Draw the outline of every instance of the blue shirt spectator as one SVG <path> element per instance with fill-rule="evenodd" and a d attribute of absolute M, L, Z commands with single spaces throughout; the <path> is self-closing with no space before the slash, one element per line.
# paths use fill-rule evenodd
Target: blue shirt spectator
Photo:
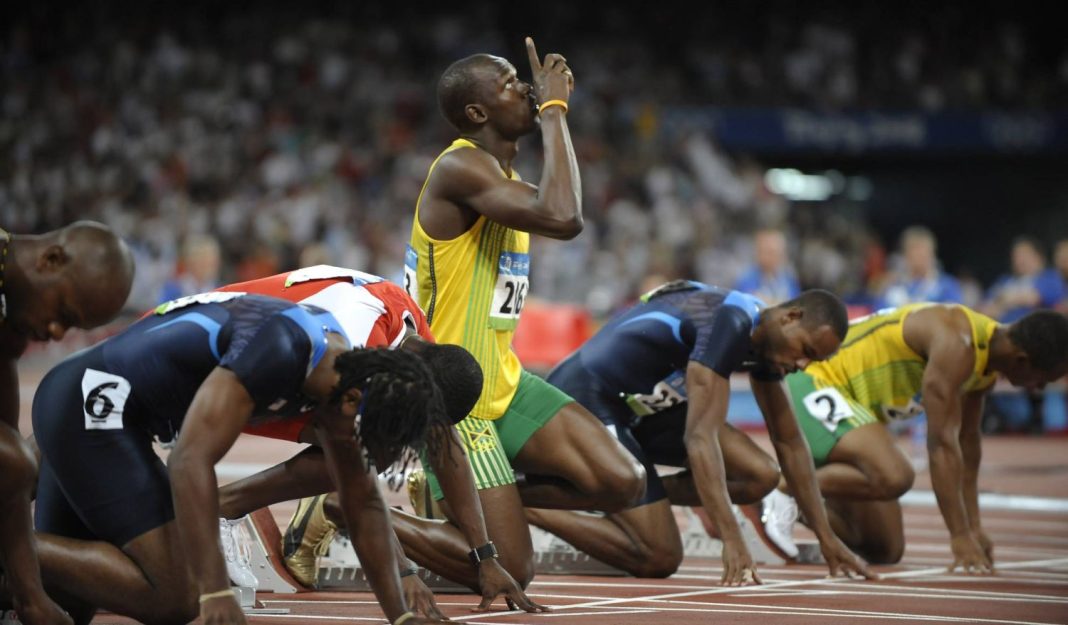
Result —
<path fill-rule="evenodd" d="M 962 303 L 962 294 L 960 285 L 956 278 L 941 272 L 936 254 L 937 243 L 933 233 L 923 226 L 912 226 L 903 232 L 901 238 L 901 246 L 903 266 L 897 277 L 883 288 L 876 301 L 876 308 L 900 307 L 907 304 L 921 302 Z"/>
<path fill-rule="evenodd" d="M 754 236 L 755 263 L 740 275 L 733 288 L 755 296 L 772 306 L 794 298 L 800 294 L 800 286 L 795 274 L 788 264 L 786 256 L 786 242 L 783 233 L 778 230 L 765 229 L 757 232 Z"/>
<path fill-rule="evenodd" d="M 1020 238 L 1015 241 L 1012 250 L 1012 260 L 1013 274 L 1000 277 L 989 290 L 985 310 L 987 314 L 1005 323 L 1010 323 L 1038 308 L 1051 308 L 1058 305 L 1064 297 L 1065 287 L 1063 279 L 1056 270 L 1045 268 L 1045 260 L 1043 251 L 1037 242 L 1028 238 Z"/>

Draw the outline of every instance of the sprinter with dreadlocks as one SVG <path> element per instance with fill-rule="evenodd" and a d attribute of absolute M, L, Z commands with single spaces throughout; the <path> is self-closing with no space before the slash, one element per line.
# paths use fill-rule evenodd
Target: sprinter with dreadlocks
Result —
<path fill-rule="evenodd" d="M 255 293 L 316 306 L 333 314 L 355 347 L 386 347 L 413 352 L 424 360 L 442 393 L 447 416 L 454 423 L 467 417 L 483 389 L 483 373 L 476 359 L 462 346 L 436 343 L 425 314 L 403 288 L 379 276 L 347 268 L 319 265 L 222 287 L 218 291 Z M 283 501 L 301 498 L 282 540 L 283 564 L 297 581 L 310 587 L 318 583 L 318 555 L 330 543 L 343 517 L 322 451 L 308 419 L 295 419 L 245 427 L 244 433 L 310 444 L 293 458 L 220 489 L 220 532 L 231 580 L 239 586 L 255 586 L 258 582 L 246 561 L 232 555 L 238 552 L 234 529 L 249 512 Z M 426 456 L 425 463 L 435 471 L 452 512 L 464 548 L 473 551 L 490 542 L 489 533 L 471 467 L 456 429 L 448 430 L 455 445 L 442 445 L 444 453 Z M 416 573 L 424 565 L 437 574 L 448 575 L 449 569 L 433 568 L 438 559 L 421 557 L 420 552 L 404 553 L 413 543 L 410 533 L 393 536 L 406 598 L 413 611 L 432 617 L 443 617 L 431 592 Z M 481 594 L 484 608 L 503 595 L 508 603 L 531 612 L 539 609 L 497 559 L 487 558 L 476 564 L 464 561 L 477 581 L 471 588 Z"/>
<path fill-rule="evenodd" d="M 439 389 L 421 358 L 405 351 L 356 349 L 337 318 L 320 308 L 244 293 L 208 293 L 166 303 L 119 335 L 67 359 L 50 372 L 39 386 L 33 409 L 34 430 L 43 456 L 36 508 L 42 577 L 78 623 L 88 623 L 98 607 L 148 623 L 185 623 L 200 616 L 206 624 L 245 624 L 245 619 L 229 583 L 218 539 L 218 500 L 214 466 L 231 447 L 244 426 L 297 419 L 312 411 L 311 423 L 339 496 L 345 520 L 370 582 L 390 623 L 441 623 L 410 614 L 401 587 L 394 550 L 380 537 L 393 531 L 370 462 L 381 468 L 413 458 L 413 446 L 435 454 L 447 439 L 448 421 Z M 152 450 L 152 438 L 175 445 L 166 468 Z"/>

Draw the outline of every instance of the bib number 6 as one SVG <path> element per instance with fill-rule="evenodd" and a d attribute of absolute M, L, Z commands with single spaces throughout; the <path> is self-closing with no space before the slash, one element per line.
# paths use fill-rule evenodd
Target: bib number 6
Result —
<path fill-rule="evenodd" d="M 838 425 L 842 420 L 855 416 L 855 414 L 851 408 L 847 399 L 835 388 L 823 388 L 810 393 L 803 398 L 803 402 L 808 413 L 832 433 L 837 429 Z"/>
<path fill-rule="evenodd" d="M 131 386 L 125 378 L 95 369 L 85 369 L 82 381 L 84 422 L 86 430 L 106 430 L 123 429 L 124 408 L 130 394 Z"/>

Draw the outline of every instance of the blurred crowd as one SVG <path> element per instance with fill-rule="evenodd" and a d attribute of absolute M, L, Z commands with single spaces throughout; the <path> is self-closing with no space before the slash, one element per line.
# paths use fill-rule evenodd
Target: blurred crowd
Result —
<path fill-rule="evenodd" d="M 483 1 L 463 16 L 421 12 L 412 7 L 351 7 L 329 19 L 310 18 L 294 7 L 247 12 L 205 5 L 172 15 L 159 6 L 127 16 L 106 7 L 73 7 L 43 29 L 30 18 L 4 25 L 0 62 L 0 224 L 19 232 L 44 231 L 78 218 L 96 218 L 118 228 L 137 250 L 138 277 L 129 307 L 137 311 L 174 296 L 315 263 L 341 264 L 399 279 L 414 206 L 430 162 L 452 137 L 436 109 L 433 85 L 446 64 L 472 52 L 519 53 L 522 31 L 503 28 L 505 8 Z M 934 236 L 921 226 L 904 231 L 899 246 L 835 204 L 810 204 L 801 212 L 765 186 L 765 166 L 746 158 L 726 155 L 705 135 L 668 140 L 658 130 L 658 107 L 691 104 L 848 108 L 1054 108 L 1068 103 L 1068 52 L 1047 55 L 1020 25 L 1002 20 L 977 21 L 972 11 L 930 6 L 909 26 L 894 27 L 876 6 L 804 14 L 786 2 L 758 15 L 720 7 L 686 21 L 646 8 L 576 7 L 549 17 L 554 46 L 565 44 L 579 83 L 569 118 L 582 170 L 586 232 L 573 242 L 535 240 L 532 282 L 539 297 L 582 304 L 598 315 L 608 314 L 659 280 L 684 276 L 750 290 L 774 303 L 805 287 L 825 287 L 847 295 L 859 310 L 923 299 L 962 301 L 1009 320 L 1032 305 L 1064 305 L 1068 241 L 1057 244 L 1055 266 L 1037 242 L 1021 238 L 1005 256 L 1011 271 L 986 290 L 972 277 L 943 273 Z M 524 145 L 517 168 L 527 181 L 540 178 L 540 149 L 535 138 Z M 963 32 L 982 46 L 959 46 Z M 525 58 L 512 57 L 525 76 Z"/>

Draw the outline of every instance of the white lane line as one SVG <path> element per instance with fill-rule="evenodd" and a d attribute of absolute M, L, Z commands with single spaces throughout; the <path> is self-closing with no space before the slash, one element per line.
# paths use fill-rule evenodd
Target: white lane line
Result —
<path fill-rule="evenodd" d="M 979 505 L 981 510 L 994 510 L 1020 512 L 1039 512 L 1068 513 L 1068 499 L 1001 494 L 997 493 L 979 493 Z M 904 494 L 899 500 L 903 506 L 937 507 L 937 502 L 933 491 L 925 490 L 913 490 Z"/>
<path fill-rule="evenodd" d="M 780 588 L 813 584 L 832 584 L 850 581 L 849 578 L 839 577 L 835 578 L 820 578 L 808 580 L 800 580 L 741 587 L 721 587 L 643 597 L 634 597 L 609 599 L 558 607 L 557 611 L 588 608 L 626 603 L 655 602 L 663 600 L 697 596 L 736 593 L 759 592 L 772 588 Z M 915 570 L 894 572 L 881 575 L 882 579 L 899 579 L 929 576 L 944 573 L 945 566 Z M 1000 566 L 1002 570 L 1017 568 L 1027 568 L 1068 564 L 1068 558 L 1050 559 L 1011 563 Z M 518 611 L 512 611 L 487 615 L 483 614 L 456 618 L 464 621 L 523 613 Z M 924 617 L 923 620 L 943 620 L 942 618 Z M 872 593 L 877 593 L 878 585 L 872 585 Z M 1002 621 L 1006 623 L 1021 623 L 1017 621 Z M 587 583 L 587 587 L 593 586 Z"/>
<path fill-rule="evenodd" d="M 881 595 L 885 591 L 895 591 L 887 594 L 897 594 L 897 590 L 903 593 L 918 593 L 936 594 L 942 597 L 948 597 L 952 596 L 980 600 L 1023 600 L 1053 603 L 1068 603 L 1068 597 L 1056 595 L 1018 593 L 999 591 L 960 589 L 935 589 L 883 584 L 878 584 L 878 590 Z M 856 589 L 860 591 L 868 590 L 870 592 L 871 586 L 860 583 L 846 583 L 837 584 L 836 586 Z M 996 581 L 996 577 L 976 577 L 970 578 L 975 580 L 986 579 Z M 961 579 L 954 577 L 954 581 Z"/>

